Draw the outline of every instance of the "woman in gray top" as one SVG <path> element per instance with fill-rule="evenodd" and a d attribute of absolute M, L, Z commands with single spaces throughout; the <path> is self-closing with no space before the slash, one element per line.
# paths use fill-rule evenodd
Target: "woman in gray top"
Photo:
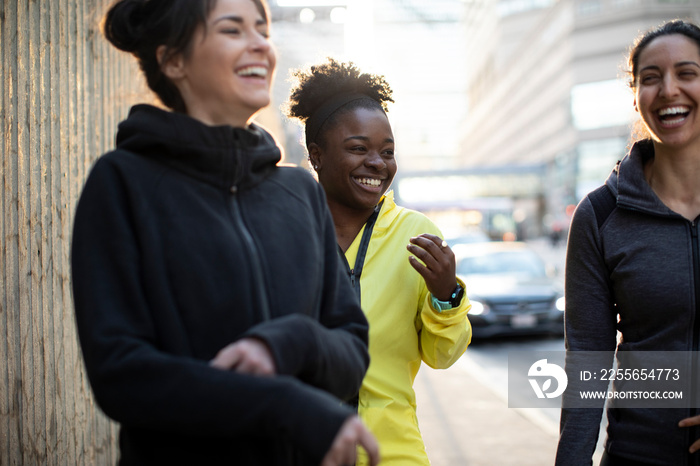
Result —
<path fill-rule="evenodd" d="M 700 28 L 688 22 L 671 21 L 639 37 L 631 51 L 628 64 L 636 111 L 647 134 L 635 144 L 602 186 L 581 201 L 572 220 L 568 245 L 566 271 L 566 325 L 567 369 L 571 374 L 574 358 L 582 351 L 618 352 L 618 360 L 630 351 L 660 352 L 677 351 L 676 363 L 687 370 L 679 384 L 687 396 L 698 392 L 698 381 L 692 376 L 697 365 L 691 357 L 700 347 L 700 255 L 697 224 L 700 214 Z M 693 403 L 677 408 L 620 408 L 618 400 L 608 403 L 608 426 L 602 465 L 700 465 L 700 430 L 700 412 Z M 597 441 L 603 406 L 602 399 L 595 410 L 568 404 L 565 396 L 556 465 L 590 465 Z M 615 381 L 614 388 L 618 390 L 625 384 Z"/>

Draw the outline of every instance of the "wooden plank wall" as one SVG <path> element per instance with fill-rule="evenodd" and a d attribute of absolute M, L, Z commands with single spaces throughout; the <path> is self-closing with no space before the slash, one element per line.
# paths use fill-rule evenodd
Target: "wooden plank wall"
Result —
<path fill-rule="evenodd" d="M 3 269 L 0 278 L 0 465 L 45 465 L 116 464 L 116 425 L 108 421 L 94 403 L 85 374 L 76 335 L 71 297 L 69 256 L 72 222 L 76 201 L 93 160 L 112 146 L 117 123 L 124 118 L 131 104 L 148 97 L 134 59 L 110 46 L 100 33 L 100 21 L 111 0 L 0 0 L 0 75 L 4 83 L 0 97 L 0 137 L 2 152 L 0 167 L 0 263 Z"/>

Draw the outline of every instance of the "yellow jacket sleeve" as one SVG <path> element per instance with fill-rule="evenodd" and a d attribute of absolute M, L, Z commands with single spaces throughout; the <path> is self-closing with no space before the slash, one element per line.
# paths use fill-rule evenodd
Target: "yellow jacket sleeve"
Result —
<path fill-rule="evenodd" d="M 416 329 L 420 336 L 420 349 L 422 360 L 429 366 L 436 369 L 444 369 L 450 367 L 465 351 L 471 340 L 471 326 L 467 318 L 467 314 L 471 307 L 466 291 L 459 307 L 439 312 L 432 307 L 430 293 L 425 286 L 421 296 L 422 308 L 416 318 Z M 466 290 L 465 284 L 458 278 L 459 284 Z"/>

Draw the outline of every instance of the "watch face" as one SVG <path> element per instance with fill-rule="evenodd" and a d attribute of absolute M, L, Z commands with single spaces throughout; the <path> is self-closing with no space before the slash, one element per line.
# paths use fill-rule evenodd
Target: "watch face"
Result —
<path fill-rule="evenodd" d="M 464 289 L 458 284 L 457 287 L 453 293 L 450 302 L 453 308 L 454 307 L 458 307 L 462 299 L 464 293 Z"/>

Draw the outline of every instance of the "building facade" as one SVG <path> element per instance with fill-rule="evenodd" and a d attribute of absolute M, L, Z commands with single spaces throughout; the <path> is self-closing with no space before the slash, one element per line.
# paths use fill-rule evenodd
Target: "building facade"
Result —
<path fill-rule="evenodd" d="M 528 228 L 533 234 L 542 233 L 567 220 L 573 206 L 588 192 L 601 184 L 627 149 L 631 127 L 636 120 L 633 104 L 633 94 L 626 84 L 625 61 L 630 45 L 639 34 L 668 20 L 678 18 L 700 21 L 700 3 L 695 0 L 474 0 L 469 3 L 471 21 L 469 31 L 467 56 L 472 65 L 467 75 L 467 115 L 461 126 L 459 164 L 466 170 L 478 167 L 481 171 L 489 167 L 510 173 L 536 166 L 542 167 L 542 184 L 527 196 L 517 195 L 514 201 L 523 203 Z M 490 196 L 510 196 L 500 188 Z"/>

